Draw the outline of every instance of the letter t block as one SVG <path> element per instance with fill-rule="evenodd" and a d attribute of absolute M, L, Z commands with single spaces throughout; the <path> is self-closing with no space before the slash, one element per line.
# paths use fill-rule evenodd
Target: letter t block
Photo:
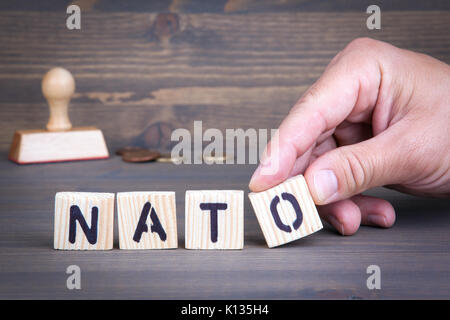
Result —
<path fill-rule="evenodd" d="M 218 190 L 196 191 L 186 191 L 185 206 L 185 247 L 188 249 L 243 249 L 244 224 L 243 195 L 243 190 Z"/>
<path fill-rule="evenodd" d="M 110 193 L 65 192 L 58 192 L 55 197 L 55 214 L 54 237 L 54 248 L 64 250 L 108 250 L 113 248 L 114 194 Z"/>
<path fill-rule="evenodd" d="M 248 194 L 267 243 L 270 248 L 278 246 L 298 239 L 311 234 L 323 228 L 321 221 L 303 176 L 299 175 L 291 178 L 280 184 L 263 192 Z"/>

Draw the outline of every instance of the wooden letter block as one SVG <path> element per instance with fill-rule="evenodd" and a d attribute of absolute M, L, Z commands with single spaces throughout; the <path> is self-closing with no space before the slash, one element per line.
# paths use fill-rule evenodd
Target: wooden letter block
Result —
<path fill-rule="evenodd" d="M 243 249 L 244 222 L 244 214 L 243 191 L 239 190 L 208 190 L 206 191 L 186 191 L 185 208 L 185 247 L 189 249 Z"/>
<path fill-rule="evenodd" d="M 119 243 L 120 249 L 169 249 L 178 247 L 177 230 L 175 192 L 125 192 L 117 194 L 118 221 L 119 231 Z"/>
<path fill-rule="evenodd" d="M 313 233 L 323 228 L 323 226 L 303 176 L 300 175 L 289 179 L 277 186 L 263 192 L 255 193 L 250 193 L 249 197 L 262 230 L 267 243 L 270 248 L 278 246 L 298 239 Z"/>
<path fill-rule="evenodd" d="M 108 250 L 113 248 L 114 197 L 114 194 L 110 193 L 65 192 L 58 192 L 55 198 L 55 218 L 54 241 L 54 248 L 64 250 Z"/>

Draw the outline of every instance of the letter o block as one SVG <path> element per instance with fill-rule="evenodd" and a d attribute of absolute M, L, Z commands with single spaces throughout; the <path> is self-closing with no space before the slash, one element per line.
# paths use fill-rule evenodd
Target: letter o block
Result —
<path fill-rule="evenodd" d="M 117 194 L 118 223 L 119 229 L 119 245 L 120 249 L 169 249 L 178 247 L 177 230 L 175 192 L 166 192 L 153 191 L 149 192 L 123 192 Z"/>
<path fill-rule="evenodd" d="M 54 248 L 64 250 L 108 250 L 113 248 L 114 202 L 114 194 L 110 193 L 65 192 L 58 192 L 55 197 L 55 214 L 54 237 Z"/>
<path fill-rule="evenodd" d="M 323 228 L 323 226 L 314 203 L 310 194 L 305 179 L 300 175 L 289 179 L 279 185 L 265 191 L 257 193 L 250 193 L 249 197 L 269 248 L 275 247 L 301 238 L 311 234 Z"/>
<path fill-rule="evenodd" d="M 243 249 L 244 222 L 244 208 L 243 196 L 244 194 L 242 190 L 212 190 L 196 191 L 186 191 L 185 206 L 185 247 L 188 249 Z"/>

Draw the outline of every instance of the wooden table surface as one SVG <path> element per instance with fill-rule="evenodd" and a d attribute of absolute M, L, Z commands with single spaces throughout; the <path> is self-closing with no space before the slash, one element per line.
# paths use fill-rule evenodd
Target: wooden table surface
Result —
<path fill-rule="evenodd" d="M 82 29 L 70 31 L 65 26 L 67 1 L 19 1 L 0 2 L 0 298 L 272 298 L 285 299 L 308 298 L 450 298 L 450 205 L 448 199 L 424 199 L 381 189 L 369 192 L 390 199 L 397 211 L 397 222 L 392 229 L 361 228 L 355 236 L 341 237 L 329 227 L 311 236 L 279 248 L 268 249 L 247 197 L 245 204 L 245 246 L 243 251 L 190 251 L 184 249 L 184 192 L 189 189 L 247 189 L 248 181 L 255 167 L 251 165 L 217 165 L 127 164 L 114 155 L 110 160 L 22 166 L 8 162 L 7 154 L 14 130 L 44 128 L 48 116 L 47 105 L 40 91 L 40 82 L 44 73 L 53 66 L 63 66 L 74 74 L 78 87 L 69 112 L 74 126 L 94 125 L 103 130 L 110 150 L 127 145 L 140 145 L 165 151 L 171 149 L 170 134 L 176 128 L 193 129 L 193 120 L 203 120 L 203 128 L 276 128 L 298 97 L 317 79 L 333 56 L 355 37 L 368 36 L 405 48 L 429 54 L 450 63 L 450 10 L 448 1 L 381 1 L 382 29 L 371 31 L 366 28 L 366 9 L 370 1 L 271 1 L 229 0 L 201 2 L 185 0 L 163 1 L 74 1 L 82 7 Z M 54 194 L 70 190 L 104 192 L 143 190 L 176 190 L 180 249 L 164 251 L 119 251 L 116 227 L 115 250 L 105 252 L 61 252 L 52 250 Z M 67 291 L 65 269 L 74 263 L 82 269 L 82 290 Z M 382 290 L 367 290 L 366 267 L 379 264 L 382 274 Z"/>
<path fill-rule="evenodd" d="M 127 164 L 114 155 L 110 160 L 40 165 L 19 166 L 2 159 L 0 163 L 0 298 L 176 298 L 180 299 L 278 298 L 286 299 L 305 298 L 450 298 L 450 270 L 449 235 L 450 221 L 448 200 L 420 199 L 381 189 L 371 193 L 383 196 L 392 202 L 398 212 L 398 219 L 392 230 L 363 227 L 352 237 L 341 237 L 329 227 L 303 239 L 278 248 L 268 249 L 247 197 L 247 183 L 254 167 L 246 165 L 177 165 L 159 163 Z M 53 250 L 54 194 L 61 190 L 68 191 L 78 190 L 101 192 L 114 192 L 140 190 L 176 190 L 179 244 L 177 250 L 149 251 L 126 251 L 118 249 L 118 233 L 115 225 L 114 251 L 73 252 Z M 244 249 L 239 251 L 196 251 L 184 249 L 184 194 L 186 189 L 246 189 Z M 382 289 L 371 291 L 366 288 L 366 268 L 373 264 L 380 266 L 382 274 Z M 82 273 L 82 289 L 70 291 L 66 287 L 66 268 L 73 264 L 80 266 Z"/>

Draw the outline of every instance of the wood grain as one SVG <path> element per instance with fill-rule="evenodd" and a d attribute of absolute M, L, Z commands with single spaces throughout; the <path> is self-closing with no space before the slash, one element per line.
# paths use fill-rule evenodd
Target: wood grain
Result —
<path fill-rule="evenodd" d="M 110 149 L 133 144 L 169 151 L 171 146 L 170 134 L 173 129 L 182 128 L 193 129 L 193 120 L 202 120 L 205 128 L 276 128 L 299 97 L 320 75 L 332 57 L 354 38 L 366 36 L 389 42 L 400 47 L 430 54 L 448 63 L 450 59 L 448 31 L 450 27 L 450 11 L 408 11 L 383 13 L 382 31 L 368 31 L 365 25 L 366 15 L 364 11 L 335 13 L 319 12 L 290 12 L 237 14 L 145 13 L 125 12 L 107 13 L 94 11 L 83 13 L 82 31 L 68 31 L 60 14 L 53 12 L 1 12 L 0 16 L 0 104 L 0 117 L 4 122 L 0 139 L 0 149 L 8 149 L 14 130 L 44 128 L 48 116 L 46 103 L 40 91 L 40 82 L 44 74 L 53 66 L 60 65 L 71 71 L 77 83 L 77 91 L 71 104 L 70 117 L 74 126 L 95 126 L 103 130 Z"/>
<path fill-rule="evenodd" d="M 244 191 L 234 190 L 187 190 L 185 200 L 185 248 L 190 249 L 242 249 L 244 245 L 244 205 L 243 201 L 244 195 Z M 213 213 L 206 209 L 202 209 L 202 204 L 218 204 L 224 205 L 223 209 L 217 211 L 216 216 L 216 225 L 217 229 L 213 231 L 212 217 Z M 215 236 L 212 235 L 215 231 Z"/>
<path fill-rule="evenodd" d="M 113 246 L 114 206 L 114 199 L 115 195 L 111 193 L 68 192 L 58 192 L 55 197 L 54 245 L 54 249 L 65 250 L 110 250 Z M 94 222 L 97 230 L 94 243 L 91 243 L 81 229 L 78 221 L 74 219 L 75 229 L 75 240 L 72 244 L 69 240 L 69 231 L 72 220 L 71 219 L 71 206 L 77 206 L 89 227 L 92 228 Z M 98 210 L 98 217 L 96 220 L 92 219 L 92 210 L 95 206 Z"/>
<path fill-rule="evenodd" d="M 124 190 L 172 190 L 176 192 L 177 206 L 182 213 L 185 207 L 184 198 L 186 189 L 245 189 L 255 166 L 241 165 L 176 165 L 159 163 L 137 164 L 124 163 L 117 155 L 107 160 L 21 166 L 0 158 L 0 299 L 95 299 L 101 298 L 120 299 L 312 299 L 316 298 L 335 299 L 419 299 L 450 299 L 450 254 L 450 205 L 448 199 L 430 199 L 409 196 L 385 189 L 372 190 L 369 195 L 381 197 L 391 202 L 396 210 L 398 220 L 392 229 L 361 227 L 353 237 L 342 237 L 327 224 L 320 232 L 269 251 L 248 198 L 244 198 L 245 250 L 185 250 L 184 214 L 178 215 L 179 250 L 167 250 L 57 251 L 53 249 L 54 197 L 57 191 L 120 192 Z M 82 290 L 66 290 L 66 267 L 74 264 L 80 266 L 82 273 Z M 373 264 L 379 265 L 382 273 L 382 290 L 368 290 L 366 268 Z M 119 248 L 118 225 L 114 225 L 114 248 Z"/>
<path fill-rule="evenodd" d="M 119 236 L 119 243 L 120 249 L 161 249 L 178 248 L 178 243 L 175 192 L 121 192 L 117 194 L 117 208 Z M 139 241 L 134 240 L 134 235 L 144 206 L 147 202 L 150 203 L 150 208 L 155 210 L 158 221 L 164 230 L 166 238 L 162 239 L 158 233 L 152 231 L 152 226 L 154 223 L 149 212 L 145 223 L 146 223 L 148 230 L 141 235 Z"/>
<path fill-rule="evenodd" d="M 73 72 L 77 85 L 76 95 L 72 101 L 70 117 L 74 126 L 95 126 L 102 129 L 110 149 L 135 144 L 170 150 L 170 130 L 182 127 L 192 130 L 193 120 L 203 120 L 203 128 L 276 128 L 298 98 L 320 75 L 333 56 L 354 38 L 366 36 L 389 42 L 397 46 L 429 54 L 449 64 L 450 2 L 446 0 L 416 1 L 382 1 L 382 31 L 368 31 L 365 25 L 367 1 L 212 1 L 118 0 L 78 1 L 82 7 L 82 31 L 68 31 L 65 27 L 65 10 L 70 0 L 6 0 L 0 2 L 0 218 L 0 299 L 119 299 L 377 299 L 450 299 L 450 257 L 450 209 L 448 200 L 413 197 L 381 188 L 368 193 L 389 200 L 396 209 L 397 221 L 392 229 L 361 227 L 353 237 L 342 237 L 326 224 L 322 231 L 273 250 L 268 249 L 249 200 L 245 198 L 245 250 L 220 251 L 208 250 L 177 250 L 61 252 L 53 250 L 54 194 L 59 191 L 119 192 L 125 190 L 176 190 L 177 208 L 184 209 L 184 192 L 188 189 L 245 189 L 255 166 L 215 165 L 127 164 L 114 155 L 110 160 L 21 166 L 6 160 L 12 136 L 17 129 L 43 129 L 48 119 L 48 108 L 40 89 L 41 77 L 53 66 L 63 66 Z M 82 269 L 82 290 L 67 290 L 65 269 L 74 263 Z M 368 290 L 366 268 L 372 264 L 380 265 L 382 275 L 382 290 Z M 177 221 L 181 248 L 185 239 L 184 218 L 182 214 Z M 118 234 L 115 230 L 114 246 L 118 248 Z"/>
<path fill-rule="evenodd" d="M 125 11 L 144 12 L 190 12 L 194 13 L 219 12 L 238 12 L 242 13 L 263 12 L 320 11 L 336 12 L 349 11 L 360 11 L 366 8 L 374 2 L 370 0 L 315 1 L 305 0 L 210 0 L 206 1 L 200 0 L 154 0 L 150 1 L 142 0 L 130 0 L 126 1 L 118 0 L 48 0 L 37 3 L 26 0 L 3 0 L 0 4 L 0 10 L 51 11 L 59 11 L 63 12 L 69 4 L 74 4 L 79 5 L 82 10 L 109 12 Z M 450 10 L 450 6 L 447 0 L 430 0 L 426 1 L 414 0 L 380 0 L 376 3 L 384 10 Z"/>
<path fill-rule="evenodd" d="M 263 192 L 255 193 L 249 193 L 249 197 L 269 248 L 271 248 L 285 244 L 304 237 L 320 230 L 323 226 L 316 208 L 308 189 L 305 179 L 302 174 L 289 179 L 274 187 Z M 295 198 L 300 208 L 300 212 L 301 222 L 297 228 L 290 221 L 297 221 L 298 216 L 294 210 L 293 204 L 286 204 L 286 199 L 283 198 L 283 193 L 287 193 Z M 273 199 L 277 197 L 279 201 L 276 208 L 281 224 L 288 227 L 284 231 L 276 224 L 271 207 Z"/>

